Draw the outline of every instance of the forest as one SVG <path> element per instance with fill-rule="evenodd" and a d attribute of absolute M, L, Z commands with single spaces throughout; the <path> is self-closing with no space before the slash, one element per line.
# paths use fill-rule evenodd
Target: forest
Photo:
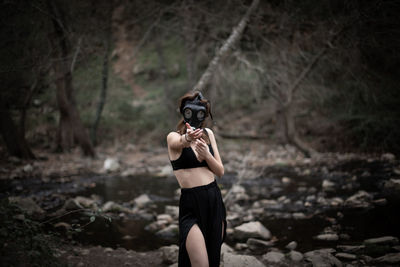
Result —
<path fill-rule="evenodd" d="M 0 218 L 1 262 L 6 266 L 178 266 L 179 185 L 171 167 L 166 136 L 177 128 L 180 119 L 179 100 L 185 93 L 199 91 L 211 104 L 212 119 L 207 117 L 207 126 L 215 134 L 225 173 L 217 179 L 227 211 L 227 237 L 221 249 L 221 266 L 398 266 L 400 262 L 399 228 L 400 188 L 400 22 L 398 18 L 399 2 L 392 0 L 313 0 L 202 0 L 98 0 L 75 1 L 55 0 L 5 0 L 1 2 L 0 99 Z"/>

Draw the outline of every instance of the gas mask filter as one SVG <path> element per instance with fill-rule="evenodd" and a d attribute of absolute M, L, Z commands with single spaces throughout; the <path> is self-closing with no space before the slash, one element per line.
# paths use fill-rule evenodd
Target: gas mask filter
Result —
<path fill-rule="evenodd" d="M 191 101 L 189 100 L 184 102 L 183 107 L 181 107 L 181 112 L 183 116 L 184 121 L 188 123 L 192 126 L 192 130 L 194 128 L 199 128 L 206 117 L 206 108 L 202 102 L 201 103 L 202 96 L 200 92 L 199 94 L 195 99 Z"/>

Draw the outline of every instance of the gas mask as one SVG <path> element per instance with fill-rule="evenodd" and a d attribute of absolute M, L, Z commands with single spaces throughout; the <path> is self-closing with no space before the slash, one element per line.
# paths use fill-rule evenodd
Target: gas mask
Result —
<path fill-rule="evenodd" d="M 198 128 L 200 127 L 202 122 L 205 120 L 207 111 L 205 106 L 200 100 L 203 98 L 200 92 L 199 94 L 195 99 L 191 101 L 189 100 L 185 101 L 183 105 L 180 110 L 183 116 L 184 121 L 188 123 L 192 126 L 192 130 L 194 128 Z"/>

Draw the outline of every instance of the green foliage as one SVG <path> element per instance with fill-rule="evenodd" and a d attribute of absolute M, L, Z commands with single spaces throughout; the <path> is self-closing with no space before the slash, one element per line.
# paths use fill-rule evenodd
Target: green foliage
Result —
<path fill-rule="evenodd" d="M 55 241 L 57 238 L 56 234 L 52 233 L 46 234 L 39 223 L 28 218 L 18 207 L 13 204 L 9 203 L 8 198 L 0 199 L 0 243 L 2 247 L 1 254 L 2 266 L 65 266 L 64 264 L 60 263 L 54 255 Z"/>

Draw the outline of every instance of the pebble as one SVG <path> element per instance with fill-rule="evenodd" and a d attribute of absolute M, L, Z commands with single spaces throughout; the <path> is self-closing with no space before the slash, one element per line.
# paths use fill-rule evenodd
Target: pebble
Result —
<path fill-rule="evenodd" d="M 382 236 L 384 237 L 373 238 L 365 240 L 364 241 L 365 244 L 367 245 L 388 244 L 397 245 L 399 241 L 397 237 L 389 236 Z"/>
<path fill-rule="evenodd" d="M 299 262 L 304 258 L 303 254 L 297 251 L 292 250 L 291 252 L 290 250 L 289 256 L 291 260 L 295 262 Z"/>
<path fill-rule="evenodd" d="M 357 256 L 353 254 L 345 253 L 337 253 L 334 255 L 338 258 L 344 259 L 347 260 L 356 260 L 357 258 Z"/>
<path fill-rule="evenodd" d="M 318 240 L 329 241 L 337 241 L 339 238 L 337 234 L 321 234 L 317 236 L 314 238 Z"/>
<path fill-rule="evenodd" d="M 280 262 L 284 259 L 285 255 L 283 253 L 271 251 L 271 252 L 266 253 L 263 257 L 263 259 L 269 262 L 275 263 L 279 263 Z"/>
<path fill-rule="evenodd" d="M 297 247 L 297 242 L 296 241 L 292 241 L 285 247 L 290 250 L 295 250 Z"/>

